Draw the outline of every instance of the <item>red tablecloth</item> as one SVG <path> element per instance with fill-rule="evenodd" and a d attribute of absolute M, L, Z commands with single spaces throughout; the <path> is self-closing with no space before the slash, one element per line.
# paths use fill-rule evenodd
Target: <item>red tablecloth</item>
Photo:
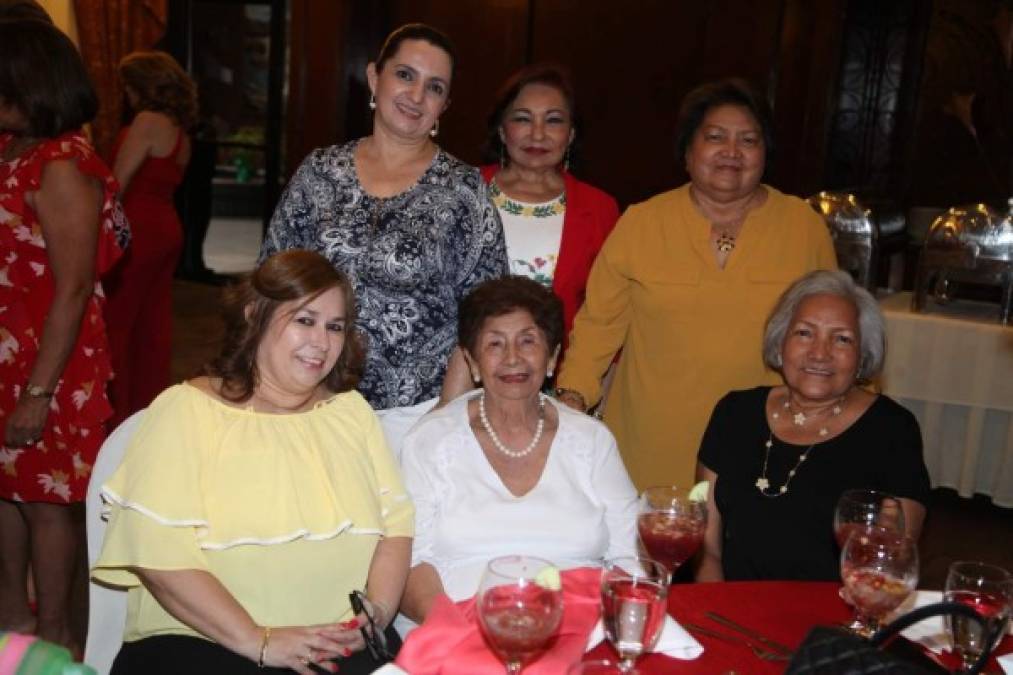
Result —
<path fill-rule="evenodd" d="M 706 611 L 717 612 L 792 648 L 797 647 L 809 629 L 818 624 L 828 625 L 850 620 L 852 611 L 838 596 L 839 583 L 819 582 L 726 582 L 710 584 L 688 584 L 672 586 L 669 599 L 669 611 L 676 620 L 699 624 L 730 635 L 735 633 L 703 616 Z M 744 645 L 731 644 L 707 636 L 693 635 L 704 646 L 704 654 L 695 660 L 683 661 L 657 655 L 650 655 L 637 662 L 641 673 L 663 675 L 668 673 L 718 675 L 734 669 L 737 673 L 773 674 L 783 672 L 786 662 L 762 662 Z M 610 646 L 602 644 L 588 654 L 586 659 L 615 658 L 615 653 Z M 1013 638 L 1006 636 L 996 653 L 1003 654 L 1013 652 Z M 957 665 L 950 655 L 944 655 L 943 661 L 953 668 Z"/>

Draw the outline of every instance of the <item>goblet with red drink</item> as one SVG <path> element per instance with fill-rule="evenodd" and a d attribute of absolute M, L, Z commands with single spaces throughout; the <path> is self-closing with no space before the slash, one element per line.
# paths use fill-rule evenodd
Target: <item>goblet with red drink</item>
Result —
<path fill-rule="evenodd" d="M 504 661 L 508 675 L 520 673 L 523 666 L 535 660 L 547 650 L 556 636 L 563 615 L 563 599 L 558 569 L 552 563 L 536 557 L 515 555 L 496 558 L 489 562 L 483 575 L 477 596 L 477 611 L 482 632 L 489 646 Z"/>
<path fill-rule="evenodd" d="M 1013 575 L 999 567 L 978 562 L 953 562 L 949 568 L 944 590 L 944 599 L 969 606 L 985 619 L 986 630 L 977 622 L 959 615 L 946 616 L 947 626 L 955 652 L 960 656 L 965 669 L 970 669 L 984 649 L 991 650 L 1007 631 L 1013 609 Z"/>
<path fill-rule="evenodd" d="M 685 562 L 694 556 L 701 545 L 706 527 L 707 511 L 705 502 L 691 500 L 687 491 L 671 486 L 658 486 L 646 489 L 640 498 L 640 512 L 638 516 L 638 531 L 641 543 L 649 557 L 664 565 L 669 570 L 669 577 Z"/>
<path fill-rule="evenodd" d="M 842 549 L 851 534 L 855 531 L 875 527 L 900 534 L 905 532 L 904 516 L 899 499 L 886 493 L 868 489 L 854 489 L 845 491 L 838 500 L 834 515 L 834 531 L 838 546 Z"/>
<path fill-rule="evenodd" d="M 918 558 L 916 546 L 910 538 L 878 527 L 852 532 L 844 546 L 841 556 L 841 574 L 845 589 L 855 610 L 855 621 L 848 627 L 854 632 L 865 637 L 871 637 L 877 630 L 881 621 L 904 601 L 914 589 L 918 580 Z"/>

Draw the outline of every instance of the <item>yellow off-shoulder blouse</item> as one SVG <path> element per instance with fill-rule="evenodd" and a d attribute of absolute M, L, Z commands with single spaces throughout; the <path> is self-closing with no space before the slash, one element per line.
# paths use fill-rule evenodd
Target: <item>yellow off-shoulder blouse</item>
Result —
<path fill-rule="evenodd" d="M 166 570 L 196 569 L 211 572 L 260 625 L 308 625 L 350 619 L 349 591 L 364 588 L 370 562 L 379 537 L 412 537 L 414 511 L 375 414 L 357 391 L 338 394 L 303 413 L 270 414 L 229 406 L 188 384 L 168 388 L 149 406 L 120 466 L 101 491 L 108 511 L 108 525 L 100 557 L 91 574 L 102 583 L 128 587 L 128 613 L 124 640 L 131 641 L 158 634 L 200 635 L 168 614 L 141 584 L 131 568 Z"/>

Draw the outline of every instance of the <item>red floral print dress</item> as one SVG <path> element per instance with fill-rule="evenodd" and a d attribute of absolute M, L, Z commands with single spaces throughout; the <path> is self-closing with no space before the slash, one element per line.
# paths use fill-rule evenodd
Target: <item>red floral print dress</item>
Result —
<path fill-rule="evenodd" d="M 54 139 L 44 141 L 11 161 L 0 160 L 0 431 L 6 428 L 7 420 L 31 374 L 54 293 L 53 279 L 40 223 L 34 210 L 26 203 L 25 194 L 39 189 L 44 164 L 57 160 L 73 160 L 83 174 L 99 179 L 104 193 L 97 251 L 95 288 L 83 316 L 78 338 L 55 390 L 42 438 L 35 444 L 18 448 L 0 445 L 0 499 L 30 502 L 70 503 L 84 500 L 93 462 L 104 439 L 104 423 L 112 413 L 106 394 L 106 385 L 112 374 L 102 311 L 104 299 L 98 278 L 121 256 L 129 238 L 128 226 L 116 196 L 118 184 L 81 132 L 71 132 Z M 0 153 L 14 138 L 8 133 L 0 135 Z"/>

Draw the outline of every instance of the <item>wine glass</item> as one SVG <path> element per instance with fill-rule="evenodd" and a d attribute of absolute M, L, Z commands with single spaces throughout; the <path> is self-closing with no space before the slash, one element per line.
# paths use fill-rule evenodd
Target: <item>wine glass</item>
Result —
<path fill-rule="evenodd" d="M 606 637 L 620 655 L 620 670 L 624 673 L 636 673 L 634 666 L 638 657 L 652 649 L 660 636 L 666 613 L 669 573 L 664 565 L 648 558 L 636 556 L 616 558 L 605 561 L 602 573 L 601 587 L 603 618 Z"/>
<path fill-rule="evenodd" d="M 871 637 L 877 630 L 880 622 L 903 602 L 914 589 L 918 580 L 918 558 L 916 545 L 910 538 L 882 528 L 869 528 L 852 532 L 846 542 L 841 555 L 841 573 L 844 586 L 855 609 L 855 619 L 848 629 L 864 637 Z"/>
<path fill-rule="evenodd" d="M 559 628 L 563 612 L 563 599 L 558 569 L 551 562 L 531 556 L 512 555 L 493 559 L 486 566 L 477 595 L 477 611 L 481 628 L 487 642 L 495 653 L 503 660 L 509 675 L 520 673 L 523 666 L 538 658 L 549 646 Z"/>
<path fill-rule="evenodd" d="M 851 489 L 842 493 L 836 505 L 834 516 L 834 532 L 838 545 L 842 550 L 850 534 L 856 530 L 877 527 L 900 534 L 904 534 L 905 528 L 904 516 L 899 499 L 884 492 L 867 489 Z"/>
<path fill-rule="evenodd" d="M 609 660 L 597 660 L 593 661 L 579 662 L 571 665 L 567 672 L 567 675 L 624 675 L 618 664 Z"/>
<path fill-rule="evenodd" d="M 995 636 L 988 645 L 980 624 L 963 616 L 951 615 L 945 618 L 955 652 L 960 656 L 964 669 L 970 669 L 983 650 L 990 650 L 1006 632 L 1013 608 L 1013 575 L 999 567 L 978 562 L 961 562 L 953 562 L 949 568 L 944 589 L 944 599 L 967 605 L 979 613 L 985 620 L 989 635 Z"/>
<path fill-rule="evenodd" d="M 649 557 L 668 567 L 669 577 L 685 562 L 694 556 L 701 545 L 706 527 L 707 513 L 705 502 L 689 500 L 687 491 L 671 486 L 657 486 L 646 489 L 640 499 L 640 510 L 637 522 L 640 540 Z"/>

